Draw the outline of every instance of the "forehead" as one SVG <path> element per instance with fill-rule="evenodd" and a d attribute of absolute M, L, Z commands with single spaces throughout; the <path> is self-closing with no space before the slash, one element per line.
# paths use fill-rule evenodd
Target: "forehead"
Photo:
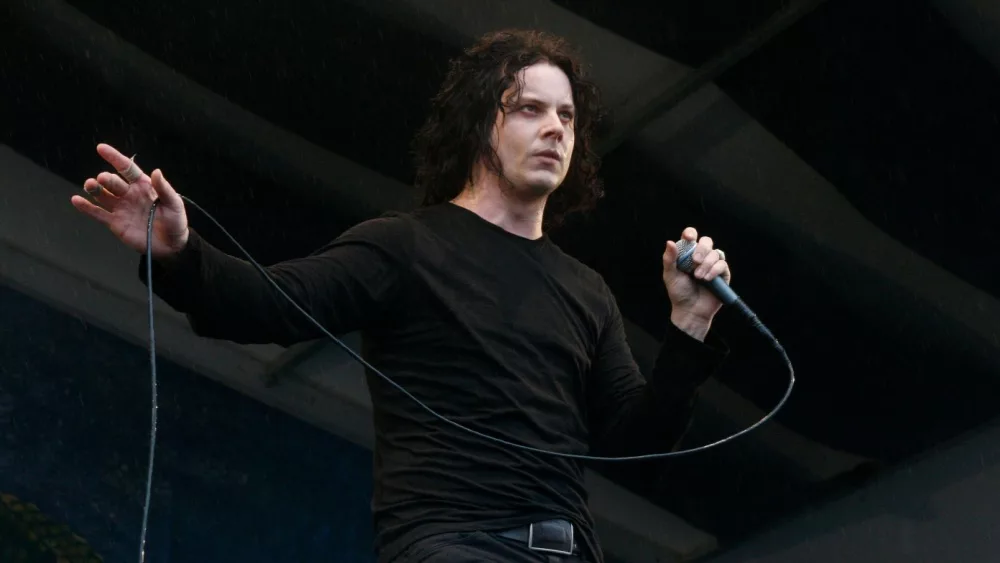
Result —
<path fill-rule="evenodd" d="M 565 73 L 558 67 L 546 62 L 540 62 L 522 69 L 518 74 L 518 80 L 521 84 L 521 97 L 530 97 L 554 104 L 573 104 L 572 88 L 569 80 Z M 514 94 L 514 87 L 508 93 Z"/>

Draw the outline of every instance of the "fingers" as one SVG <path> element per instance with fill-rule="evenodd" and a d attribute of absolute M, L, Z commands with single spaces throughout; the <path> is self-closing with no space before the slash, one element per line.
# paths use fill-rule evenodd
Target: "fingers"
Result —
<path fill-rule="evenodd" d="M 712 268 L 706 276 L 706 280 L 709 281 L 714 278 L 721 276 L 724 281 L 729 285 L 731 282 L 731 270 L 728 264 L 725 260 L 719 260 L 714 264 Z"/>
<path fill-rule="evenodd" d="M 666 243 L 666 247 L 662 257 L 665 267 L 675 266 L 679 253 L 676 242 L 668 240 Z M 697 241 L 697 230 L 692 227 L 687 227 L 682 231 L 681 240 Z M 693 256 L 695 264 L 701 264 L 697 253 L 698 249 L 696 246 L 695 256 Z M 709 244 L 711 242 L 709 238 Z M 704 256 L 704 251 L 702 257 Z"/>
<path fill-rule="evenodd" d="M 105 193 L 108 196 L 114 196 L 106 190 L 100 182 L 93 178 L 89 178 L 84 183 L 84 191 L 89 195 L 96 198 L 105 197 Z"/>
<path fill-rule="evenodd" d="M 84 182 L 84 190 L 102 207 L 108 210 L 112 210 L 117 204 L 120 197 L 124 197 L 129 189 L 130 185 L 116 175 L 104 172 L 98 175 L 96 179 L 91 177 Z"/>
<path fill-rule="evenodd" d="M 109 226 L 113 215 L 108 211 L 97 205 L 78 195 L 71 196 L 71 204 L 79 211 L 91 217 L 104 225 Z"/>
<path fill-rule="evenodd" d="M 134 157 L 130 158 L 125 156 L 121 152 L 107 144 L 102 143 L 97 145 L 97 153 L 116 170 L 128 183 L 134 183 L 144 178 L 148 178 L 142 170 L 134 163 Z"/>
<path fill-rule="evenodd" d="M 173 208 L 178 209 L 183 208 L 183 201 L 176 191 L 165 178 L 161 170 L 157 169 L 152 172 L 151 182 L 156 193 L 163 203 Z"/>
<path fill-rule="evenodd" d="M 707 256 L 703 263 L 696 268 L 693 275 L 697 278 L 709 281 L 721 275 L 728 284 L 731 277 L 730 269 L 726 261 L 722 259 L 717 251 L 713 250 Z"/>
<path fill-rule="evenodd" d="M 101 207 L 112 212 L 118 201 L 118 197 L 97 180 L 91 178 L 84 182 L 84 189 L 89 196 Z"/>
<path fill-rule="evenodd" d="M 118 199 L 124 196 L 130 186 L 113 174 L 103 173 L 96 178 L 90 178 L 85 181 L 83 188 L 95 201 L 103 207 L 110 210 L 118 203 Z"/>
<path fill-rule="evenodd" d="M 666 243 L 666 247 L 663 256 L 663 260 L 665 264 L 675 264 L 678 256 L 678 249 L 676 243 L 668 240 Z"/>
<path fill-rule="evenodd" d="M 124 197 L 129 190 L 130 184 L 128 183 L 118 175 L 106 172 L 102 172 L 96 177 L 96 181 L 104 188 L 116 197 Z"/>
<path fill-rule="evenodd" d="M 698 241 L 693 254 L 693 259 L 696 264 L 702 264 L 708 257 L 712 251 L 714 242 L 712 238 L 707 236 L 703 236 Z"/>
<path fill-rule="evenodd" d="M 701 279 L 706 279 L 706 276 L 711 269 L 718 261 L 719 257 L 717 253 L 711 250 L 700 262 L 693 272 L 694 277 Z"/>
<path fill-rule="evenodd" d="M 692 257 L 696 269 L 691 273 L 694 277 L 708 281 L 721 275 L 728 284 L 731 276 L 728 265 L 714 248 L 714 240 L 708 236 L 704 236 L 699 239 L 697 230 L 692 227 L 686 227 L 681 235 L 683 239 L 697 242 Z M 664 263 L 677 261 L 677 248 L 674 242 L 668 240 L 663 257 Z"/>

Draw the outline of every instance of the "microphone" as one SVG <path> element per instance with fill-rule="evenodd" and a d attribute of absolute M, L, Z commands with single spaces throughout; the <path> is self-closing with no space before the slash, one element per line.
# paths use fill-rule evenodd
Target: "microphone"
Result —
<path fill-rule="evenodd" d="M 717 276 L 710 281 L 696 279 L 697 282 L 705 286 L 725 305 L 731 305 L 741 300 L 728 284 L 723 280 L 721 276 Z M 686 239 L 682 239 L 676 243 L 678 254 L 676 265 L 679 270 L 690 275 L 695 270 L 696 266 L 693 259 L 693 256 L 697 243 Z"/>

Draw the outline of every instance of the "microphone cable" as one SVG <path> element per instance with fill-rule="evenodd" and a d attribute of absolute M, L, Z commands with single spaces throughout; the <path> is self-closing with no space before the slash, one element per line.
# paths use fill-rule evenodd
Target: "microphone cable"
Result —
<path fill-rule="evenodd" d="M 551 451 L 513 442 L 477 431 L 441 415 L 365 360 L 362 356 L 331 333 L 288 295 L 265 270 L 214 217 L 186 196 L 178 194 L 182 200 L 201 213 L 214 224 L 243 253 L 246 258 L 282 296 L 324 334 L 364 367 L 384 380 L 440 421 L 483 439 L 505 446 L 542 454 L 587 461 L 638 461 L 682 456 L 704 451 L 731 441 L 752 431 L 771 419 L 784 405 L 791 394 L 795 383 L 794 368 L 783 346 L 742 300 L 737 299 L 732 305 L 738 309 L 758 331 L 762 333 L 782 357 L 788 369 L 789 381 L 786 391 L 774 408 L 754 424 L 722 439 L 697 447 L 667 452 L 627 456 L 609 457 Z M 155 199 L 151 205 L 147 226 L 146 259 L 149 343 L 149 351 L 152 391 L 151 426 L 147 480 L 142 519 L 140 546 L 140 562 L 145 561 L 145 548 L 148 517 L 150 505 L 157 422 L 157 390 L 152 263 L 152 240 L 155 212 L 159 200 Z"/>

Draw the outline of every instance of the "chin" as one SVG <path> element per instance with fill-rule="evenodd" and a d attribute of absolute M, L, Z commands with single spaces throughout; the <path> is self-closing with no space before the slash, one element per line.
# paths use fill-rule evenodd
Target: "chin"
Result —
<path fill-rule="evenodd" d="M 547 196 L 554 192 L 559 187 L 559 183 L 552 182 L 548 183 L 534 183 L 526 185 L 523 192 L 530 197 L 534 198 Z"/>
<path fill-rule="evenodd" d="M 549 177 L 526 178 L 522 184 L 524 193 L 533 197 L 541 197 L 546 196 L 554 192 L 561 185 L 563 178 L 551 176 Z"/>

